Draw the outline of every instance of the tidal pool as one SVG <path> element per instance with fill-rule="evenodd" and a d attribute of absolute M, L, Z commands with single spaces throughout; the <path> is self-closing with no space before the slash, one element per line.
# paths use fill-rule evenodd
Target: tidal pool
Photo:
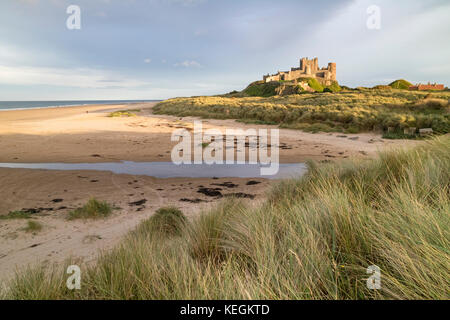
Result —
<path fill-rule="evenodd" d="M 179 177 L 190 178 L 201 178 L 216 177 L 218 178 L 229 177 L 278 179 L 293 178 L 299 177 L 306 173 L 308 167 L 303 163 L 279 164 L 279 172 L 275 175 L 267 176 L 260 173 L 262 167 L 268 167 L 260 164 L 215 164 L 211 165 L 205 164 L 185 164 L 177 165 L 171 162 L 143 162 L 121 161 L 122 162 L 100 163 L 0 163 L 0 167 L 5 168 L 13 168 L 36 169 L 68 171 L 73 170 L 82 170 L 109 171 L 118 174 L 145 175 L 160 178 L 174 178 Z"/>

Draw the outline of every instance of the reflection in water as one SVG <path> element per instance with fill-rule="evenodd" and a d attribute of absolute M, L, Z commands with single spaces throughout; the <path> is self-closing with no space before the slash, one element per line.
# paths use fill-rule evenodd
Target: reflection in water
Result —
<path fill-rule="evenodd" d="M 166 178 L 183 177 L 187 178 L 230 177 L 253 178 L 263 178 L 274 179 L 293 178 L 302 176 L 307 170 L 305 163 L 284 164 L 280 164 L 278 174 L 271 176 L 260 176 L 260 168 L 265 166 L 257 164 L 215 164 L 211 165 L 203 164 L 188 164 L 176 165 L 170 162 L 138 162 L 124 161 L 114 163 L 0 163 L 0 167 L 7 168 L 41 169 L 54 170 L 84 170 L 109 171 L 118 174 L 144 175 L 159 178 Z"/>

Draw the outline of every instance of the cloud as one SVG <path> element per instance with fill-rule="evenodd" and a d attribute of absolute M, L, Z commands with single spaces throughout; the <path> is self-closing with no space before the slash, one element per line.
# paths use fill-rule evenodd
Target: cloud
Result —
<path fill-rule="evenodd" d="M 298 65 L 298 59 L 304 56 L 318 57 L 321 67 L 331 60 L 338 65 L 338 80 L 346 85 L 355 86 L 385 83 L 388 79 L 405 78 L 413 83 L 423 79 L 449 85 L 449 68 L 450 42 L 443 40 L 448 38 L 450 6 L 449 0 L 429 0 L 426 5 L 420 0 L 375 1 L 382 9 L 382 29 L 375 31 L 366 29 L 367 8 L 374 0 L 311 1 L 303 0 L 274 1 L 270 0 L 230 1 L 180 0 L 108 0 L 86 1 L 58 0 L 0 0 L 0 99 L 34 99 L 43 95 L 73 98 L 84 96 L 95 97 L 96 87 L 100 97 L 128 97 L 194 95 L 225 92 L 241 88 L 265 74 Z M 74 2 L 82 3 L 83 32 L 69 32 L 65 26 L 66 19 L 65 6 Z M 165 87 L 159 91 L 145 86 L 154 79 L 159 79 L 152 84 Z M 178 80 L 181 87 L 173 88 Z M 41 84 L 48 84 L 44 91 Z"/>
<path fill-rule="evenodd" d="M 186 60 L 185 61 L 178 63 L 174 64 L 175 67 L 187 67 L 185 68 L 194 67 L 198 67 L 196 68 L 202 67 L 201 64 L 196 61 L 192 61 Z"/>
<path fill-rule="evenodd" d="M 207 0 L 164 0 L 165 3 L 171 4 L 175 4 L 185 6 L 196 6 L 201 4 L 207 2 Z"/>
<path fill-rule="evenodd" d="M 26 4 L 34 5 L 38 4 L 39 0 L 20 0 L 18 1 Z"/>
<path fill-rule="evenodd" d="M 338 81 L 343 84 L 351 86 L 386 84 L 393 79 L 405 78 L 411 82 L 418 82 L 422 79 L 429 79 L 428 81 L 448 83 L 449 79 L 448 66 L 448 57 L 450 53 L 450 42 L 441 40 L 448 37 L 450 5 L 435 1 L 435 6 L 428 4 L 425 8 L 423 2 L 402 0 L 398 1 L 378 0 L 377 4 L 381 9 L 381 30 L 368 30 L 366 23 L 369 16 L 366 10 L 372 4 L 372 0 L 360 0 L 353 3 L 316 28 L 312 41 L 298 44 L 294 51 L 319 56 L 319 63 L 324 64 L 329 61 L 337 62 L 338 69 Z"/>
<path fill-rule="evenodd" d="M 112 83 L 123 88 L 133 88 L 149 86 L 152 84 L 151 82 L 127 78 L 120 74 L 108 71 L 102 70 L 83 68 L 68 69 L 60 68 L 21 67 L 0 66 L 0 84 L 9 85 L 49 85 L 63 87 L 92 88 L 109 88 Z"/>

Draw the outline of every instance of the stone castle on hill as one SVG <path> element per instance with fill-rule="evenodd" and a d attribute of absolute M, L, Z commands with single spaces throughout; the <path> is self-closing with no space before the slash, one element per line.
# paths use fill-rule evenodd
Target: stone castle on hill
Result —
<path fill-rule="evenodd" d="M 336 63 L 328 63 L 328 67 L 320 69 L 318 63 L 318 57 L 311 60 L 307 58 L 302 58 L 300 61 L 300 68 L 293 68 L 289 71 L 280 71 L 276 74 L 272 75 L 266 75 L 262 78 L 264 82 L 279 81 L 294 81 L 300 78 L 315 78 L 324 85 L 331 85 L 336 79 Z"/>

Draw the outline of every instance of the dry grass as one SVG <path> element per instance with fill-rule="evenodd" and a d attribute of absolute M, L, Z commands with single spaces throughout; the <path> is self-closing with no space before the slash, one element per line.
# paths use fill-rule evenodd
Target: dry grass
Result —
<path fill-rule="evenodd" d="M 154 109 L 154 113 L 182 116 L 197 116 L 205 118 L 236 119 L 246 122 L 277 124 L 285 128 L 301 129 L 307 131 L 329 131 L 355 133 L 364 131 L 385 130 L 391 127 L 401 132 L 405 128 L 411 127 L 424 128 L 432 128 L 437 133 L 444 134 L 450 132 L 450 109 L 449 105 L 450 93 L 444 92 L 429 94 L 429 93 L 400 90 L 384 90 L 362 89 L 358 91 L 344 91 L 337 93 L 317 93 L 285 96 L 265 97 L 201 97 L 169 99 L 158 104 Z"/>

